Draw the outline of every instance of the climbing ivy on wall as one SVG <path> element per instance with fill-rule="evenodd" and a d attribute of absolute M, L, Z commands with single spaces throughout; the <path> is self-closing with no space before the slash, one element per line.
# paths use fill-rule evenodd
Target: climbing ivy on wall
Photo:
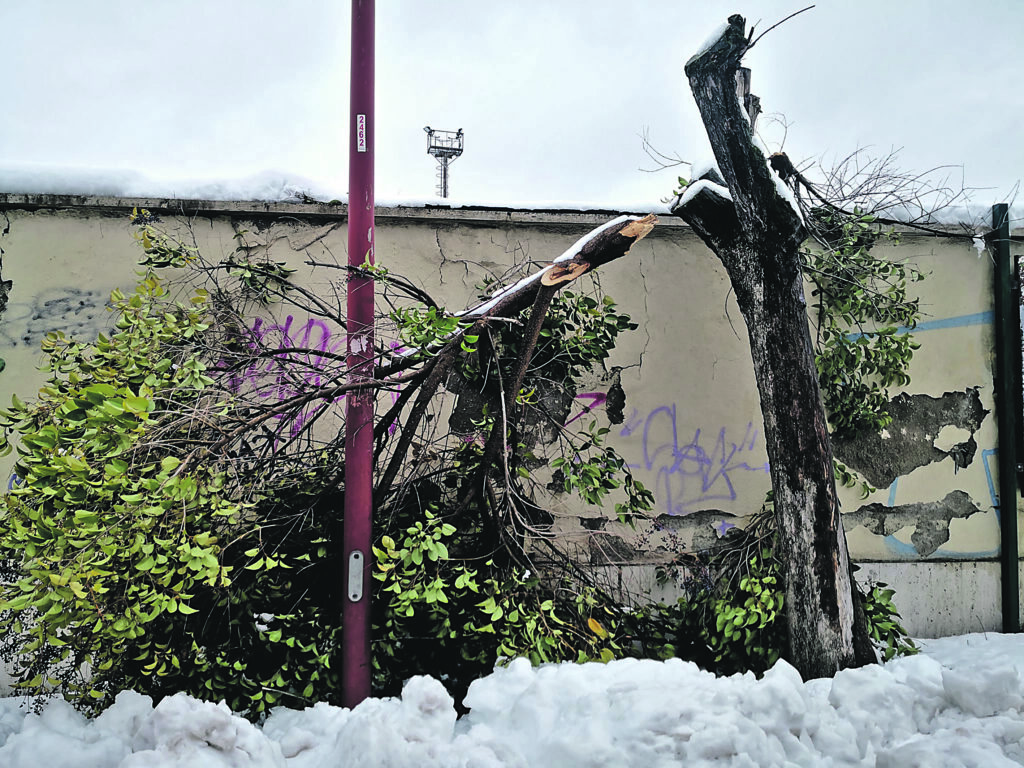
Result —
<path fill-rule="evenodd" d="M 827 208 L 812 209 L 809 225 L 814 246 L 804 250 L 806 276 L 812 283 L 816 309 L 813 316 L 818 344 L 817 363 L 820 384 L 831 427 L 835 433 L 848 434 L 864 430 L 877 431 L 892 422 L 888 411 L 889 387 L 910 383 L 907 371 L 914 352 L 919 346 L 910 332 L 916 326 L 920 313 L 918 300 L 908 293 L 908 283 L 924 280 L 925 274 L 911 264 L 874 256 L 870 250 L 878 243 L 897 243 L 898 234 L 880 229 L 875 217 L 857 212 L 847 214 Z"/>

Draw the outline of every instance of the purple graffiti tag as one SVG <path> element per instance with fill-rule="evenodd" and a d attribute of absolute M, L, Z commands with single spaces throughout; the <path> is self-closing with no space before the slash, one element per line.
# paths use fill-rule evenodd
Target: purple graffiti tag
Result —
<path fill-rule="evenodd" d="M 247 348 L 254 353 L 280 350 L 269 358 L 260 360 L 241 371 L 233 371 L 228 374 L 228 386 L 234 392 L 247 391 L 259 398 L 282 402 L 325 384 L 339 371 L 339 356 L 345 356 L 346 336 L 342 333 L 335 333 L 324 320 L 309 317 L 303 325 L 297 325 L 295 318 L 289 314 L 282 323 L 268 323 L 262 318 L 256 318 L 251 328 Z M 282 436 L 295 437 L 309 421 L 317 417 L 329 403 L 315 402 L 296 412 L 274 415 L 281 425 L 278 431 Z M 335 404 L 344 398 L 343 393 L 329 402 Z"/>
<path fill-rule="evenodd" d="M 629 465 L 636 469 L 644 469 L 655 474 L 654 491 L 659 503 L 669 514 L 684 515 L 707 503 L 737 500 L 734 478 L 737 473 L 769 471 L 767 462 L 751 464 L 743 460 L 756 450 L 759 430 L 749 423 L 742 439 L 737 442 L 728 440 L 726 427 L 720 429 L 712 446 L 703 435 L 701 429 L 696 429 L 691 440 L 682 445 L 678 433 L 676 404 L 654 408 L 643 421 L 642 444 L 642 465 Z M 619 433 L 625 436 L 638 431 L 640 422 L 632 417 Z"/>
<path fill-rule="evenodd" d="M 620 430 L 620 436 L 624 437 L 628 437 L 641 428 L 644 424 L 644 420 L 640 415 L 637 409 L 633 408 L 629 417 L 626 418 L 623 425 Z M 638 467 L 640 465 L 629 465 Z"/>
<path fill-rule="evenodd" d="M 575 416 L 562 426 L 567 426 L 577 420 L 588 414 L 594 409 L 604 404 L 607 399 L 607 394 L 603 392 L 590 392 L 577 394 L 575 398 L 577 400 L 591 401 L 581 406 L 581 411 Z"/>
<path fill-rule="evenodd" d="M 335 332 L 326 321 L 310 317 L 302 324 L 289 314 L 282 323 L 269 322 L 257 317 L 253 322 L 245 349 L 260 357 L 245 370 L 231 370 L 224 360 L 216 367 L 226 374 L 228 387 L 235 393 L 245 392 L 249 395 L 279 403 L 302 395 L 323 386 L 342 383 L 341 377 L 344 373 L 347 338 L 342 331 Z M 276 432 L 281 439 L 294 437 L 332 405 L 344 399 L 342 394 L 328 400 L 316 399 L 297 412 L 291 411 L 273 416 L 280 424 Z M 398 401 L 401 385 L 394 385 L 389 394 L 393 405 Z M 390 347 L 398 353 L 406 351 L 398 342 L 391 342 Z M 398 428 L 393 423 L 388 430 L 393 434 Z"/>

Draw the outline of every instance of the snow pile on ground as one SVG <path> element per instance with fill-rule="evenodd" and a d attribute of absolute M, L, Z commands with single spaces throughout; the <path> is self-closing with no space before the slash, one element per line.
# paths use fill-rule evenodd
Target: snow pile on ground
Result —
<path fill-rule="evenodd" d="M 425 676 L 409 680 L 400 699 L 370 699 L 351 711 L 321 704 L 303 711 L 276 709 L 261 729 L 232 714 L 225 706 L 199 702 L 180 693 L 153 707 L 148 697 L 125 691 L 107 711 L 91 722 L 60 700 L 49 702 L 40 715 L 28 713 L 23 698 L 0 699 L 0 766 L 7 768 L 324 768 L 404 766 L 555 768 L 562 766 L 875 766 L 885 768 L 1024 765 L 1024 636 L 980 634 L 925 642 L 923 654 L 804 683 L 793 668 L 781 661 L 759 681 L 751 674 L 718 679 L 689 663 L 625 660 L 603 665 L 549 665 L 534 669 L 522 659 L 474 683 L 465 702 L 472 712 L 458 723 L 451 698 L 438 681 Z"/>

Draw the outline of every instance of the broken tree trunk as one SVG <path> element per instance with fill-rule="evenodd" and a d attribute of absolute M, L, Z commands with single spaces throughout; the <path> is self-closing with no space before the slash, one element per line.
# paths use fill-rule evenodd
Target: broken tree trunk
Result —
<path fill-rule="evenodd" d="M 687 62 L 685 71 L 708 134 L 722 176 L 692 183 L 676 201 L 672 212 L 685 220 L 721 260 L 729 275 L 747 329 L 763 415 L 779 538 L 777 552 L 783 567 L 788 647 L 785 656 L 806 679 L 832 675 L 839 669 L 874 660 L 860 641 L 855 646 L 853 586 L 835 486 L 832 450 L 820 394 L 806 312 L 799 248 L 807 236 L 800 214 L 787 191 L 753 141 L 749 119 L 737 97 L 737 70 L 748 45 L 742 16 L 733 15 L 719 38 Z M 864 625 L 857 638 L 867 637 Z"/>

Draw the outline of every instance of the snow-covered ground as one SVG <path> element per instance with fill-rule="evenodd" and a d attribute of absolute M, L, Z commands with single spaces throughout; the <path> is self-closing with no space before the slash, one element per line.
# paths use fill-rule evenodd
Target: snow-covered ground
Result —
<path fill-rule="evenodd" d="M 320 704 L 304 711 L 276 710 L 260 729 L 220 706 L 176 694 L 154 708 L 149 698 L 128 691 L 97 719 L 87 720 L 62 701 L 51 701 L 40 715 L 30 714 L 20 698 L 0 699 L 0 765 L 4 768 L 323 768 L 404 766 L 437 768 L 512 766 L 523 768 L 705 766 L 875 766 L 879 768 L 1024 766 L 1024 635 L 975 634 L 924 642 L 923 654 L 804 683 L 793 668 L 781 661 L 759 681 L 751 674 L 718 679 L 688 663 L 626 660 L 607 664 L 549 665 L 534 669 L 522 659 L 474 683 L 465 702 L 472 712 L 457 722 L 452 700 L 437 680 L 422 676 L 408 682 L 400 699 L 370 699 L 351 711 Z"/>

